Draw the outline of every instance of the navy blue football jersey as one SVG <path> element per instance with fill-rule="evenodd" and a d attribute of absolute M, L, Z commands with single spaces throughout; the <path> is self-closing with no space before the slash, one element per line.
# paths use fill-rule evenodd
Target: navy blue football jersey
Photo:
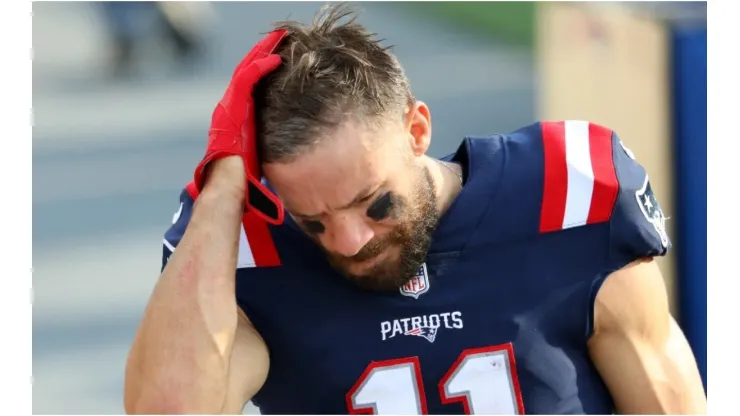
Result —
<path fill-rule="evenodd" d="M 270 226 L 246 214 L 243 223 L 236 275 L 236 295 L 238 303 L 267 343 L 271 357 L 268 379 L 253 400 L 263 414 L 436 414 L 613 413 L 613 401 L 589 357 L 586 343 L 592 331 L 593 300 L 605 277 L 638 258 L 664 255 L 670 245 L 664 226 L 665 221 L 645 171 L 611 130 L 585 121 L 538 122 L 509 134 L 465 138 L 456 152 L 445 159 L 464 166 L 465 186 L 439 223 L 425 262 L 410 282 L 393 293 L 365 292 L 332 270 L 322 253 L 289 218 L 282 226 Z M 163 265 L 175 249 L 188 224 L 195 194 L 190 186 L 181 195 L 181 206 L 165 236 Z"/>

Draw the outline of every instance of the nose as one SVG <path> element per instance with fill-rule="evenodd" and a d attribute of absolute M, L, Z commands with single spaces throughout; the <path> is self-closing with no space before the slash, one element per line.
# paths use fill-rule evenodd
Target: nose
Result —
<path fill-rule="evenodd" d="M 347 215 L 334 219 L 329 225 L 325 233 L 323 233 L 321 241 L 325 248 L 332 252 L 339 254 L 345 257 L 351 257 L 357 254 L 374 236 L 374 231 L 367 223 L 359 219 Z"/>

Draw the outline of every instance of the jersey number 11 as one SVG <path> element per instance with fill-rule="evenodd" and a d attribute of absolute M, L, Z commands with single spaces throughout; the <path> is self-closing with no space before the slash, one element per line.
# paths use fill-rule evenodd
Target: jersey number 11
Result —
<path fill-rule="evenodd" d="M 516 371 L 512 343 L 502 345 L 464 350 L 437 386 L 443 404 L 461 402 L 466 414 L 525 414 Z M 410 415 L 427 414 L 427 401 L 421 374 L 421 367 L 417 357 L 412 357 L 384 361 L 372 362 L 366 369 L 346 396 L 349 414 L 406 414 Z"/>

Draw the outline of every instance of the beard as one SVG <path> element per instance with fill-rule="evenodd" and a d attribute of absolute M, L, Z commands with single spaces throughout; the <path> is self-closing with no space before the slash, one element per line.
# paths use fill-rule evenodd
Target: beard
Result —
<path fill-rule="evenodd" d="M 380 239 L 371 241 L 363 247 L 361 251 L 349 258 L 327 252 L 329 261 L 333 268 L 363 289 L 374 291 L 395 291 L 410 281 L 424 262 L 432 242 L 432 236 L 441 216 L 437 210 L 435 185 L 427 168 L 420 168 L 416 187 L 411 200 L 402 201 L 405 208 L 402 218 L 390 233 Z M 388 259 L 377 262 L 361 274 L 354 274 L 349 271 L 350 265 L 369 260 L 389 251 L 391 252 Z"/>

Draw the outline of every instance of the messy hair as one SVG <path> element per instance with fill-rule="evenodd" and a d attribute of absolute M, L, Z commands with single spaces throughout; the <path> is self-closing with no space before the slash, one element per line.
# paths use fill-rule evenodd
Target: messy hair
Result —
<path fill-rule="evenodd" d="M 330 6 L 325 6 L 317 13 L 311 25 L 293 21 L 283 21 L 275 24 L 277 29 L 287 29 L 288 35 L 276 52 L 282 57 L 283 64 L 261 82 L 255 93 L 258 111 L 259 152 L 262 162 L 288 162 L 304 152 L 311 149 L 342 123 L 351 120 L 371 128 L 391 117 L 401 119 L 404 107 L 414 101 L 408 81 L 397 58 L 357 21 L 357 13 L 344 2 Z"/>

